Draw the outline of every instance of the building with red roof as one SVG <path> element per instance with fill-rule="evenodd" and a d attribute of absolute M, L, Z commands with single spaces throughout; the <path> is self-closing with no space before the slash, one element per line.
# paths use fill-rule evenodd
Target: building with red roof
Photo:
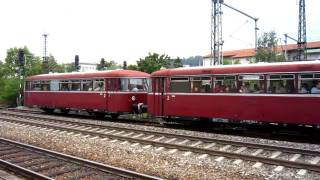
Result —
<path fill-rule="evenodd" d="M 241 63 L 241 64 L 245 64 L 250 62 L 250 60 L 254 59 L 255 54 L 255 50 L 256 49 L 253 48 L 249 49 L 241 49 L 237 50 L 223 51 L 223 56 L 224 60 L 230 60 L 232 64 L 236 62 L 237 61 Z M 298 58 L 298 49 L 297 44 L 289 44 L 287 45 L 281 45 L 276 47 L 278 53 L 283 53 L 284 55 L 286 51 L 287 53 L 287 58 L 286 56 L 287 61 L 296 61 Z M 316 41 L 312 42 L 308 42 L 307 45 L 307 60 L 320 60 L 320 41 Z M 210 54 L 203 57 L 203 66 L 210 66 L 211 54 Z"/>

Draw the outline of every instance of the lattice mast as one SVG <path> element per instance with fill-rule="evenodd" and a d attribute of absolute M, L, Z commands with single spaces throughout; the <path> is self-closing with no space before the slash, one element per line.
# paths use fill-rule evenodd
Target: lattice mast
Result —
<path fill-rule="evenodd" d="M 307 49 L 306 45 L 307 41 L 306 36 L 306 22 L 305 5 L 305 0 L 299 0 L 299 17 L 298 34 L 298 43 L 297 41 L 298 49 L 298 60 L 306 60 L 307 58 L 306 53 Z"/>
<path fill-rule="evenodd" d="M 49 73 L 48 61 L 47 50 L 47 38 L 48 34 L 43 34 L 44 38 L 44 43 L 43 58 L 43 73 Z"/>
<path fill-rule="evenodd" d="M 210 65 L 222 65 L 223 63 L 223 59 L 222 48 L 223 44 L 222 35 L 222 16 L 221 5 L 223 2 L 223 0 L 212 0 L 211 21 L 211 56 Z"/>

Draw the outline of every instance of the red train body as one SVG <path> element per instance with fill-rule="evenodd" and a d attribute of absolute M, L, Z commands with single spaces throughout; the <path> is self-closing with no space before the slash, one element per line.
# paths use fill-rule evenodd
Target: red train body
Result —
<path fill-rule="evenodd" d="M 320 103 L 320 94 L 315 94 L 311 93 L 320 79 L 320 62 L 299 62 L 297 63 L 281 63 L 249 65 L 238 65 L 222 66 L 206 68 L 183 68 L 163 70 L 158 71 L 151 74 L 152 90 L 148 94 L 148 110 L 151 115 L 166 118 L 174 117 L 211 118 L 219 118 L 235 120 L 251 120 L 261 122 L 271 122 L 280 123 L 299 124 L 320 125 L 319 111 Z"/>
<path fill-rule="evenodd" d="M 65 73 L 53 74 L 37 75 L 26 78 L 26 88 L 24 94 L 24 104 L 29 107 L 36 106 L 46 110 L 58 109 L 65 110 L 74 109 L 85 110 L 89 112 L 106 113 L 116 116 L 123 113 L 129 113 L 133 112 L 132 105 L 141 103 L 146 104 L 148 83 L 149 74 L 137 71 L 123 70 L 114 70 L 110 71 L 106 71 L 87 73 Z"/>

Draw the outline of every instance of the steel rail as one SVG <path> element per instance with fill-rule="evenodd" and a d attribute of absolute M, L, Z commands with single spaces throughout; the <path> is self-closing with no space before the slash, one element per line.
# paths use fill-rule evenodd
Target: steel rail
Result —
<path fill-rule="evenodd" d="M 56 158 L 76 164 L 80 165 L 80 166 L 89 168 L 100 171 L 101 172 L 112 174 L 128 178 L 141 179 L 148 179 L 157 180 L 161 179 L 161 178 L 144 174 L 125 169 L 112 166 L 100 163 L 85 159 L 65 154 L 53 151 L 38 147 L 11 140 L 3 138 L 0 138 L 0 142 L 3 143 L 11 144 L 18 147 L 24 148 L 28 150 L 32 150 L 34 152 L 39 152 L 46 155 L 52 156 Z"/>
<path fill-rule="evenodd" d="M 53 179 L 49 177 L 38 173 L 34 171 L 32 171 L 23 167 L 19 166 L 4 160 L 0 159 L 0 165 L 2 168 L 15 173 L 19 175 L 29 179 L 42 180 L 53 180 Z"/>
<path fill-rule="evenodd" d="M 203 154 L 207 154 L 215 156 L 224 156 L 229 158 L 247 160 L 247 161 L 260 162 L 267 164 L 283 166 L 293 168 L 301 169 L 305 169 L 317 172 L 320 172 L 320 165 L 308 163 L 291 161 L 271 158 L 266 157 L 262 157 L 237 153 L 223 151 L 217 150 L 207 149 L 176 144 L 155 141 L 122 136 L 118 135 L 106 134 L 90 131 L 76 129 L 67 127 L 63 127 L 56 125 L 42 123 L 38 123 L 27 121 L 0 118 L 3 120 L 16 122 L 23 123 L 35 126 L 48 128 L 62 130 L 66 131 L 70 131 L 87 135 L 97 136 L 103 138 L 108 137 L 106 138 L 116 139 L 124 141 L 128 141 L 138 143 L 169 148 L 173 149 L 177 149 L 181 150 L 194 152 Z M 320 156 L 319 152 L 316 156 Z M 292 153 L 298 153 L 297 151 Z"/>
<path fill-rule="evenodd" d="M 191 135 L 169 134 L 171 133 L 153 131 L 149 130 L 142 130 L 125 127 L 119 127 L 108 125 L 101 125 L 84 122 L 77 122 L 69 120 L 62 120 L 49 117 L 40 117 L 37 115 L 33 116 L 21 114 L 21 115 L 14 114 L 8 113 L 8 114 L 21 117 L 26 117 L 26 116 L 45 121 L 64 122 L 79 125 L 89 126 L 99 128 L 114 129 L 120 131 L 134 132 L 139 133 L 162 136 L 170 137 L 172 138 L 187 139 L 195 141 L 200 141 L 208 143 L 216 143 L 236 146 L 240 147 L 243 146 L 253 148 L 269 150 L 274 151 L 279 151 L 287 153 L 298 153 L 304 155 L 316 156 L 320 156 L 320 151 L 317 151 L 301 149 L 291 147 L 287 147 L 271 145 L 262 144 L 245 142 L 230 140 L 224 140 L 216 138 L 189 136 Z M 0 111 L 1 115 L 2 111 Z"/>

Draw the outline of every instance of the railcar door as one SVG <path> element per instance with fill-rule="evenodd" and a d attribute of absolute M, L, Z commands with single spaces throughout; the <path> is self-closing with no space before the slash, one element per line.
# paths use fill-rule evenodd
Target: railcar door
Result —
<path fill-rule="evenodd" d="M 164 101 L 165 83 L 165 78 L 163 77 L 157 77 L 152 79 L 153 93 L 154 101 L 153 99 L 154 115 L 157 116 L 164 116 Z"/>
<path fill-rule="evenodd" d="M 121 102 L 121 98 L 120 100 L 119 98 L 121 94 L 119 94 L 120 86 L 120 79 L 118 78 L 108 78 L 107 81 L 107 99 L 106 97 L 107 102 L 106 103 L 107 107 L 107 111 L 111 112 L 115 112 L 119 111 L 119 107 L 117 106 L 122 106 L 120 105 L 124 102 Z"/>

